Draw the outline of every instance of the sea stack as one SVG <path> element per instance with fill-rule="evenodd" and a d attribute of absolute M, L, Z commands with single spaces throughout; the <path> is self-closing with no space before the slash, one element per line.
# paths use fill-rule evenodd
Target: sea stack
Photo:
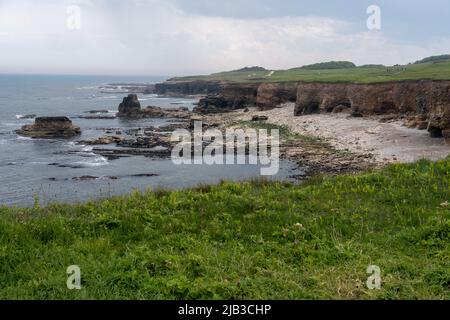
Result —
<path fill-rule="evenodd" d="M 139 115 L 141 111 L 141 105 L 136 94 L 129 94 L 128 97 L 124 98 L 122 103 L 119 106 L 119 111 L 117 115 L 117 116 L 122 117 L 127 117 Z"/>
<path fill-rule="evenodd" d="M 17 134 L 28 137 L 35 138 L 45 138 L 49 139 L 54 138 L 71 138 L 81 133 L 80 127 L 74 126 L 72 122 L 69 118 L 65 117 L 39 117 L 35 119 L 35 123 L 31 125 L 24 125 L 21 129 L 16 131 Z"/>

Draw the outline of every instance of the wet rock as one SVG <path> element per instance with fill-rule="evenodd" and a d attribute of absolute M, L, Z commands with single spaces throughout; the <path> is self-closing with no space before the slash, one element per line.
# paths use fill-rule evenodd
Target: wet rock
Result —
<path fill-rule="evenodd" d="M 93 120 L 112 120 L 116 118 L 116 116 L 114 115 L 90 115 L 88 116 L 79 116 L 78 118 L 82 119 Z"/>
<path fill-rule="evenodd" d="M 131 177 L 154 177 L 159 175 L 156 174 L 133 174 L 135 175 L 131 175 Z"/>
<path fill-rule="evenodd" d="M 77 177 L 73 177 L 72 180 L 79 181 L 95 180 L 99 179 L 99 177 L 86 175 L 86 176 Z"/>
<path fill-rule="evenodd" d="M 21 129 L 16 131 L 17 134 L 33 138 L 71 138 L 82 133 L 79 127 L 73 125 L 71 120 L 66 117 L 39 117 L 35 119 L 35 123 L 31 125 L 24 125 Z"/>
<path fill-rule="evenodd" d="M 94 114 L 102 114 L 109 113 L 109 111 L 107 110 L 92 110 L 88 111 L 85 111 L 85 113 Z"/>
<path fill-rule="evenodd" d="M 98 138 L 89 140 L 81 141 L 78 143 L 89 145 L 105 145 L 115 143 L 119 143 L 124 140 L 124 138 L 113 136 L 103 136 Z"/>
<path fill-rule="evenodd" d="M 261 116 L 255 115 L 257 116 L 253 116 L 251 120 L 252 121 L 256 122 L 261 121 L 267 121 L 269 118 L 266 116 Z"/>

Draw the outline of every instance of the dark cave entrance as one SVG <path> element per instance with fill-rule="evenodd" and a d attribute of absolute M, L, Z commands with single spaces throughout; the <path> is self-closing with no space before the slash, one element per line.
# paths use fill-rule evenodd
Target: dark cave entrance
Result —
<path fill-rule="evenodd" d="M 441 138 L 443 137 L 443 133 L 441 128 L 435 127 L 431 127 L 427 130 L 430 132 L 430 136 L 433 138 Z"/>
<path fill-rule="evenodd" d="M 392 102 L 384 101 L 374 110 L 376 114 L 380 114 L 395 113 L 398 111 L 396 105 Z"/>
<path fill-rule="evenodd" d="M 304 114 L 315 114 L 320 113 L 320 104 L 317 102 L 310 102 L 306 107 L 304 111 Z"/>
<path fill-rule="evenodd" d="M 326 109 L 326 112 L 331 113 L 331 112 L 338 113 L 342 112 L 346 110 L 350 110 L 352 105 L 350 101 L 349 100 L 345 100 L 343 101 L 339 101 L 329 105 Z"/>

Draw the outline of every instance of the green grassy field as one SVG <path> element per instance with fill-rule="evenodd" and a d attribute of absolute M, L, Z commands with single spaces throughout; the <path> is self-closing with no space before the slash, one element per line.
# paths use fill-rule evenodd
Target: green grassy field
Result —
<path fill-rule="evenodd" d="M 450 80 L 450 61 L 444 61 L 435 63 L 431 62 L 427 63 L 413 64 L 397 67 L 384 67 L 380 66 L 337 69 L 311 70 L 298 68 L 287 70 L 279 70 L 271 74 L 271 71 L 236 71 L 219 73 L 206 76 L 198 76 L 174 78 L 173 80 L 182 80 L 186 81 L 199 80 L 219 80 L 235 82 L 255 83 L 264 82 L 287 82 L 294 81 L 317 82 L 340 82 L 363 83 L 377 83 L 408 80 Z"/>
<path fill-rule="evenodd" d="M 311 179 L 302 186 L 262 181 L 243 183 L 223 183 L 217 186 L 205 186 L 190 190 L 148 192 L 78 205 L 55 205 L 25 209 L 2 207 L 0 211 L 0 299 L 279 299 L 450 299 L 450 205 L 450 159 L 435 163 L 423 161 L 414 164 L 394 165 L 384 170 L 357 175 Z M 69 291 L 66 286 L 66 267 L 77 264 L 81 268 L 82 290 Z M 381 268 L 382 290 L 367 290 L 368 265 L 376 265 Z"/>

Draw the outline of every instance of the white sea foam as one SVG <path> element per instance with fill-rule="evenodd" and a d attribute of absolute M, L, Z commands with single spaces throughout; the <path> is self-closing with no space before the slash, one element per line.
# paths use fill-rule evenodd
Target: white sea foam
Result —
<path fill-rule="evenodd" d="M 103 96 L 98 98 L 108 100 L 120 99 L 120 97 L 116 96 Z"/>
<path fill-rule="evenodd" d="M 96 86 L 85 86 L 77 88 L 77 90 L 94 90 L 99 88 Z"/>
<path fill-rule="evenodd" d="M 92 151 L 93 149 L 93 147 L 91 146 L 86 146 L 82 147 L 81 151 L 83 152 L 87 152 L 88 153 Z"/>
<path fill-rule="evenodd" d="M 107 159 L 101 156 L 97 156 L 93 158 L 89 158 L 89 160 L 85 160 L 76 162 L 75 165 L 88 168 L 91 167 L 98 167 L 108 165 L 109 163 Z"/>

